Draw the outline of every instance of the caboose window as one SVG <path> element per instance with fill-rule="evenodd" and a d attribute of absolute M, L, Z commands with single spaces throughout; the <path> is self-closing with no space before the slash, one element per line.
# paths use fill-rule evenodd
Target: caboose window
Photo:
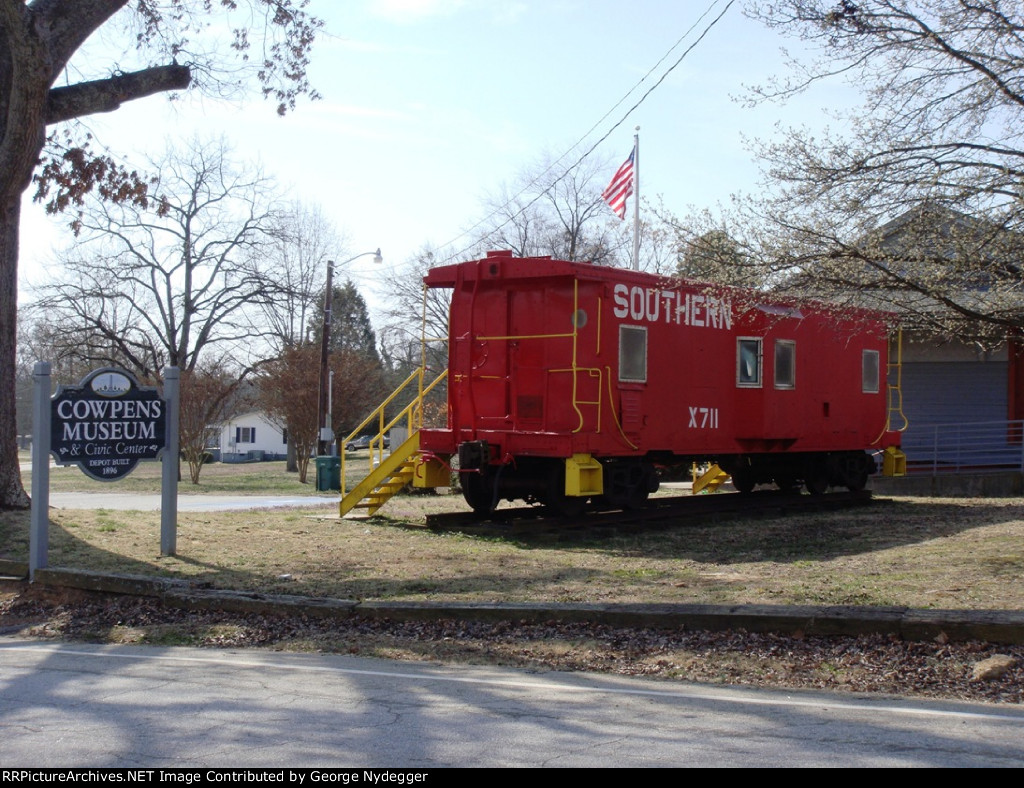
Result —
<path fill-rule="evenodd" d="M 880 380 L 880 355 L 878 350 L 862 350 L 862 393 L 878 393 Z"/>
<path fill-rule="evenodd" d="M 762 361 L 762 340 L 758 338 L 739 338 L 737 348 L 737 385 L 741 387 L 760 387 L 762 383 L 761 371 Z"/>
<path fill-rule="evenodd" d="M 774 385 L 776 389 L 795 389 L 795 340 L 775 340 L 774 373 Z"/>
<path fill-rule="evenodd" d="M 619 380 L 625 382 L 646 382 L 647 364 L 647 331 L 645 327 L 620 325 L 619 330 Z"/>

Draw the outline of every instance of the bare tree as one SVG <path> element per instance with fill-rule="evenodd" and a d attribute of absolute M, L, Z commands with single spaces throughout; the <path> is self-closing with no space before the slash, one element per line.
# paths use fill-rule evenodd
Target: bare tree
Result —
<path fill-rule="evenodd" d="M 320 351 L 314 344 L 304 344 L 285 348 L 276 359 L 265 363 L 258 372 L 256 379 L 259 405 L 273 420 L 286 426 L 289 445 L 294 447 L 297 469 L 301 483 L 306 483 L 309 461 L 318 445 L 319 431 L 318 403 L 319 395 Z"/>
<path fill-rule="evenodd" d="M 189 467 L 190 480 L 193 485 L 199 484 L 201 470 L 208 458 L 207 444 L 211 426 L 225 421 L 232 413 L 238 402 L 235 396 L 242 381 L 231 369 L 224 359 L 213 361 L 203 361 L 199 367 L 182 373 L 180 383 L 179 428 L 179 439 L 181 455 Z"/>
<path fill-rule="evenodd" d="M 560 259 L 591 262 L 600 265 L 615 265 L 630 246 L 623 244 L 622 221 L 612 217 L 607 204 L 601 196 L 601 192 L 608 178 L 609 167 L 607 159 L 595 157 L 585 159 L 576 166 L 560 173 L 555 165 L 546 165 L 545 174 L 539 184 L 543 184 L 542 200 L 549 215 L 555 219 L 552 223 L 554 230 L 548 241 L 549 253 Z"/>
<path fill-rule="evenodd" d="M 279 225 L 269 245 L 265 249 L 266 261 L 265 272 L 277 285 L 277 289 L 262 306 L 260 318 L 268 324 L 273 346 L 277 350 L 311 341 L 322 316 L 323 292 L 328 260 L 340 254 L 345 244 L 334 225 L 327 220 L 320 209 L 294 201 L 278 215 Z"/>
<path fill-rule="evenodd" d="M 289 441 L 295 448 L 296 463 L 300 482 L 306 483 L 309 462 L 318 445 L 320 423 L 318 411 L 319 403 L 320 349 L 315 343 L 288 347 L 275 359 L 261 366 L 257 376 L 258 401 L 261 408 L 275 421 L 286 426 Z M 379 363 L 363 354 L 346 349 L 329 355 L 328 372 L 332 372 L 332 424 L 339 437 L 350 432 L 381 399 Z"/>
<path fill-rule="evenodd" d="M 68 335 L 75 330 L 73 326 L 54 323 L 46 312 L 24 307 L 19 310 L 17 317 L 18 330 L 17 339 L 17 432 L 21 435 L 30 434 L 32 430 L 33 376 L 35 363 L 44 360 L 51 364 L 51 380 L 58 384 L 77 384 L 94 368 L 80 355 L 77 343 L 69 342 Z"/>
<path fill-rule="evenodd" d="M 61 255 L 62 277 L 40 288 L 39 306 L 57 318 L 82 329 L 66 338 L 92 361 L 125 365 L 142 377 L 158 378 L 164 365 L 192 371 L 207 346 L 242 348 L 255 340 L 251 312 L 271 302 L 279 291 L 279 284 L 262 268 L 263 252 L 278 225 L 271 181 L 255 169 L 245 170 L 232 165 L 223 142 L 195 144 L 186 152 L 171 151 L 156 167 L 160 202 L 156 211 L 89 198 L 84 202 L 79 241 Z M 246 365 L 243 352 L 237 353 L 242 367 Z"/>
<path fill-rule="evenodd" d="M 679 242 L 673 225 L 663 219 L 663 212 L 657 208 L 648 209 L 646 218 L 641 218 L 640 229 L 640 268 L 645 271 L 661 275 L 673 275 L 678 273 L 680 254 Z M 631 233 L 632 228 L 623 223 L 619 231 L 623 237 L 622 248 L 628 248 L 632 240 L 626 241 L 625 236 Z"/>
<path fill-rule="evenodd" d="M 779 286 L 827 291 L 837 297 L 885 301 L 903 311 L 917 325 L 944 336 L 997 340 L 1024 327 L 1020 262 L 1024 246 L 1024 11 L 1020 4 L 996 0 L 785 0 L 750 4 L 749 13 L 785 34 L 798 38 L 821 55 L 794 62 L 788 79 L 773 81 L 755 92 L 760 100 L 782 100 L 814 84 L 846 78 L 862 91 L 864 105 L 839 116 L 845 130 L 840 134 L 793 130 L 781 141 L 759 146 L 773 190 L 766 199 L 746 201 L 734 222 L 745 229 L 741 244 L 760 251 L 765 279 Z"/>
<path fill-rule="evenodd" d="M 503 185 L 498 192 L 485 201 L 486 219 L 471 231 L 476 239 L 471 256 L 478 256 L 489 250 L 506 248 L 521 257 L 550 255 L 559 259 L 594 262 L 598 264 L 614 264 L 624 253 L 623 238 L 619 231 L 621 223 L 610 211 L 600 195 L 611 167 L 607 160 L 588 158 L 573 168 L 546 155 L 535 165 L 519 174 L 510 185 Z"/>
<path fill-rule="evenodd" d="M 765 277 L 765 268 L 757 250 L 749 247 L 744 225 L 731 223 L 732 217 L 717 216 L 707 209 L 679 218 L 661 206 L 658 213 L 662 223 L 659 231 L 671 241 L 664 241 L 674 249 L 673 275 L 716 285 L 738 286 L 761 290 L 771 286 Z"/>
<path fill-rule="evenodd" d="M 385 323 L 381 333 L 381 349 L 385 366 L 394 372 L 402 380 L 423 364 L 437 373 L 447 367 L 448 314 L 451 295 L 446 291 L 436 289 L 424 290 L 423 277 L 444 256 L 432 248 L 423 247 L 411 261 L 407 274 L 389 279 L 387 308 L 384 314 Z"/>
<path fill-rule="evenodd" d="M 328 221 L 319 209 L 294 201 L 279 216 L 279 226 L 266 252 L 267 256 L 265 269 L 268 277 L 278 286 L 255 316 L 261 326 L 269 326 L 267 332 L 272 352 L 276 354 L 314 342 L 322 330 L 324 287 L 328 261 L 338 255 L 344 247 L 344 242 L 334 225 Z M 299 472 L 298 456 L 292 436 L 298 433 L 286 430 L 288 437 L 286 467 L 287 472 Z"/>
<path fill-rule="evenodd" d="M 333 371 L 332 382 L 332 425 L 339 440 L 356 428 L 390 392 L 377 357 L 353 349 L 339 349 L 329 356 L 329 370 Z"/>
<path fill-rule="evenodd" d="M 479 256 L 490 249 L 508 249 L 517 257 L 535 256 L 548 253 L 546 242 L 554 234 L 554 226 L 543 205 L 538 204 L 538 195 L 534 192 L 520 193 L 523 187 L 523 183 L 510 185 L 503 184 L 497 193 L 486 200 L 484 207 L 488 214 L 487 219 L 476 228 L 473 251 L 465 253 L 467 258 Z"/>
<path fill-rule="evenodd" d="M 41 161 L 36 195 L 56 211 L 75 204 L 95 186 L 111 199 L 145 202 L 146 184 L 108 157 L 93 155 L 87 145 L 53 133 L 45 156 L 48 128 L 99 112 L 112 112 L 127 101 L 186 88 L 193 83 L 214 92 L 247 76 L 259 81 L 264 95 L 276 102 L 279 113 L 289 110 L 300 95 L 313 93 L 305 76 L 309 51 L 321 22 L 305 13 L 306 0 L 241 0 L 214 4 L 206 0 L 177 0 L 167 3 L 119 0 L 0 0 L 0 293 L 0 508 L 25 508 L 30 503 L 22 485 L 16 451 L 15 396 L 17 277 L 21 199 Z M 126 32 L 125 40 L 134 42 L 112 68 L 90 62 L 83 46 L 98 30 Z M 238 69 L 217 68 L 216 58 L 237 59 Z M 67 81 L 70 74 L 83 76 L 77 83 Z M 228 34 L 219 39 L 213 33 L 222 28 Z M 254 43 L 260 56 L 249 60 Z"/>
<path fill-rule="evenodd" d="M 33 341 L 36 327 L 31 324 L 27 313 L 20 311 L 17 318 L 18 334 L 16 365 L 16 408 L 17 412 L 16 431 L 17 435 L 26 435 L 31 433 L 32 429 L 33 375 L 35 362 L 49 357 L 36 353 L 37 344 Z"/>
<path fill-rule="evenodd" d="M 475 239 L 470 248 L 438 250 L 425 245 L 409 262 L 407 273 L 389 280 L 388 308 L 381 334 L 381 349 L 385 366 L 401 379 L 423 364 L 436 373 L 446 368 L 449 294 L 440 290 L 423 291 L 423 278 L 431 267 L 480 257 L 494 249 L 510 250 L 516 257 L 551 256 L 563 259 L 613 264 L 632 241 L 600 196 L 607 173 L 613 171 L 607 161 L 588 160 L 573 170 L 545 155 L 538 164 L 518 175 L 511 185 L 505 184 L 483 202 L 487 217 L 466 233 Z"/>

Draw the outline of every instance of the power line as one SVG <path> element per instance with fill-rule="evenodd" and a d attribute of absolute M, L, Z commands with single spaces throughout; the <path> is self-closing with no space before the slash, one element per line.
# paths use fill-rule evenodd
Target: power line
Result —
<path fill-rule="evenodd" d="M 711 12 L 721 0 L 713 0 L 705 10 L 690 27 L 644 75 L 639 81 L 635 84 L 575 143 L 531 181 L 505 203 L 445 244 L 440 249 L 450 246 L 488 222 L 502 211 L 511 207 L 514 201 L 527 192 L 550 172 L 588 137 L 620 106 L 631 96 Z M 643 95 L 588 149 L 570 166 L 545 189 L 533 197 L 529 202 L 484 236 L 484 240 L 500 230 L 520 216 L 535 203 L 546 195 L 588 157 L 647 99 L 682 62 L 729 10 L 736 0 L 729 0 L 721 11 L 704 29 L 698 37 Z M 446 256 L 443 261 L 459 258 L 471 247 L 467 246 Z"/>

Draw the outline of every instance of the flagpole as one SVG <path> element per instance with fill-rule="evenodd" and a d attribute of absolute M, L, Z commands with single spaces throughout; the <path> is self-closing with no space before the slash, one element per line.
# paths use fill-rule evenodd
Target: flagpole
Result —
<path fill-rule="evenodd" d="M 636 125 L 634 139 L 634 216 L 633 239 L 633 270 L 639 270 L 639 248 L 640 244 L 639 229 L 640 181 L 639 175 L 640 169 L 639 144 L 639 131 L 640 127 Z"/>

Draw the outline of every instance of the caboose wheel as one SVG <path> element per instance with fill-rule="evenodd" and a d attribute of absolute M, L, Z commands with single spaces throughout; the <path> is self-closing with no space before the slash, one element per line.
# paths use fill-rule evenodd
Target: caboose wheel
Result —
<path fill-rule="evenodd" d="M 638 509 L 643 507 L 647 502 L 649 494 L 646 487 L 636 486 L 630 493 L 626 506 L 630 509 Z"/>
<path fill-rule="evenodd" d="M 482 473 L 462 473 L 461 484 L 464 498 L 469 506 L 478 514 L 484 514 L 492 511 L 495 503 L 493 479 Z"/>
<path fill-rule="evenodd" d="M 742 465 L 735 468 L 732 474 L 732 483 L 736 490 L 742 494 L 747 494 L 751 493 L 756 485 L 756 481 L 753 469 L 748 466 Z"/>
<path fill-rule="evenodd" d="M 849 474 L 845 482 L 845 486 L 852 492 L 861 492 L 866 488 L 869 475 L 867 471 L 863 470 Z"/>
<path fill-rule="evenodd" d="M 805 479 L 805 486 L 808 492 L 812 495 L 822 495 L 826 493 L 829 487 L 829 479 L 827 470 L 822 464 L 822 466 L 809 469 Z"/>
<path fill-rule="evenodd" d="M 599 504 L 618 509 L 636 509 L 644 506 L 651 492 L 656 492 L 659 487 L 657 473 L 651 464 L 632 460 L 604 461 L 604 493 L 596 500 Z"/>
<path fill-rule="evenodd" d="M 841 470 L 840 475 L 841 484 L 853 492 L 860 492 L 866 488 L 869 476 L 873 469 L 872 460 L 866 453 L 849 453 L 840 465 Z"/>

